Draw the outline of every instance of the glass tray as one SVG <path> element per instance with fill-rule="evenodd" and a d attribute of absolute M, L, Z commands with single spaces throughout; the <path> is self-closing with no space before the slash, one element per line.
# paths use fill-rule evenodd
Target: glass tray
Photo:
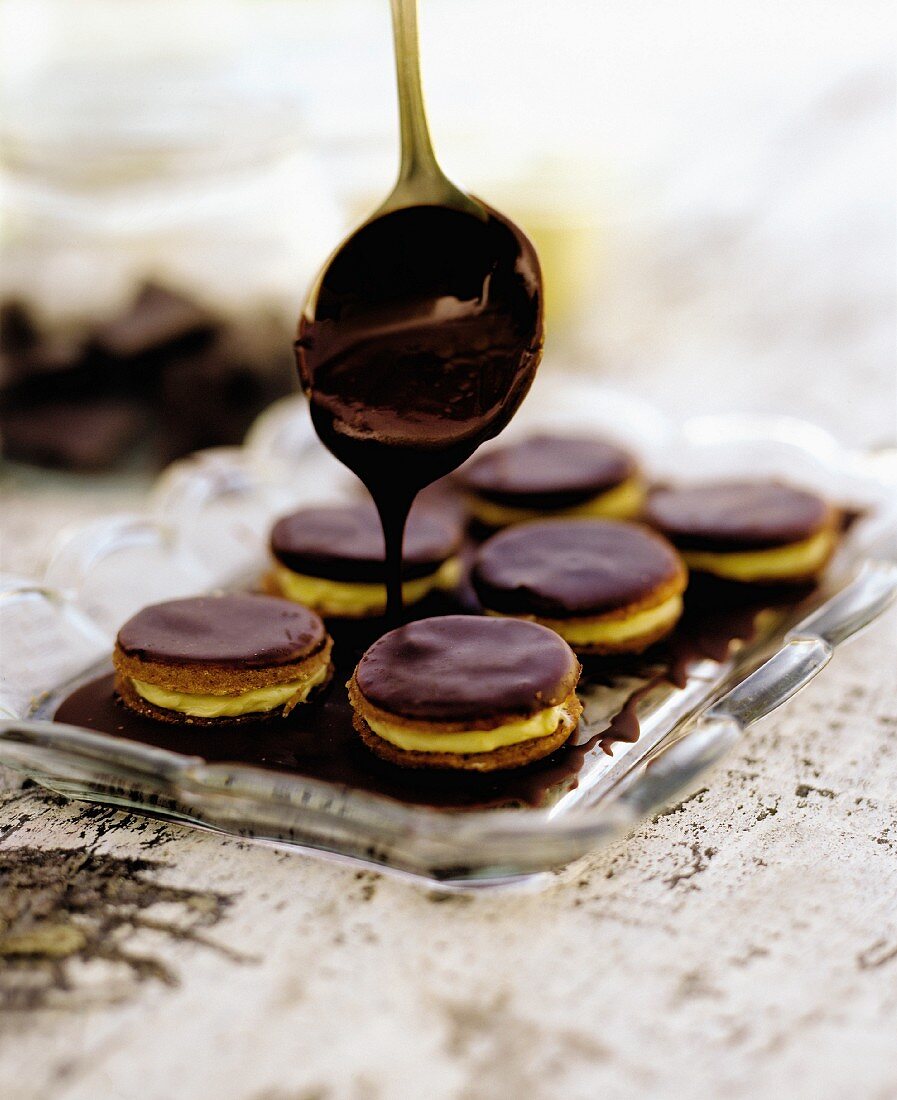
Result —
<path fill-rule="evenodd" d="M 543 375 L 503 440 L 540 427 L 608 433 L 637 451 L 653 480 L 769 475 L 820 489 L 863 515 L 851 528 L 820 589 L 801 605 L 768 615 L 753 639 L 724 660 L 700 659 L 691 664 L 683 687 L 658 682 L 638 700 L 639 740 L 614 743 L 612 757 L 596 744 L 585 753 L 577 784 L 542 807 L 448 810 L 416 805 L 294 774 L 238 763 L 219 763 L 49 721 L 62 698 L 78 684 L 107 670 L 112 641 L 120 623 L 141 606 L 157 600 L 246 583 L 259 575 L 266 561 L 266 533 L 274 517 L 300 504 L 353 497 L 358 491 L 353 479 L 317 444 L 302 398 L 288 398 L 266 411 L 241 447 L 201 452 L 170 467 L 157 482 L 144 513 L 112 516 L 60 533 L 41 582 L 0 576 L 0 763 L 67 797 L 98 801 L 226 833 L 340 856 L 424 878 L 447 889 L 539 880 L 632 830 L 641 819 L 689 792 L 742 737 L 749 725 L 785 701 L 827 665 L 835 648 L 884 611 L 897 595 L 897 455 L 850 452 L 815 426 L 788 418 L 704 417 L 677 427 L 649 406 L 578 379 Z M 581 739 L 598 736 L 642 682 L 636 673 L 587 688 Z"/>

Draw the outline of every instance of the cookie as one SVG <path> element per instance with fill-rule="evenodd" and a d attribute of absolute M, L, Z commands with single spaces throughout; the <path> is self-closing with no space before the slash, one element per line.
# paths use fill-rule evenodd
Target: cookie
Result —
<path fill-rule="evenodd" d="M 278 521 L 271 532 L 270 549 L 275 562 L 266 582 L 271 591 L 307 606 L 328 617 L 359 618 L 383 615 L 387 601 L 384 577 L 384 545 L 381 522 L 373 506 L 363 503 L 338 506 L 304 508 Z M 403 604 L 409 607 L 434 591 L 455 588 L 461 572 L 459 553 L 461 541 L 460 525 L 420 508 L 410 515 L 403 543 Z"/>
<path fill-rule="evenodd" d="M 814 579 L 824 569 L 836 547 L 841 529 L 839 512 L 819 495 L 775 482 L 742 482 L 709 484 L 659 490 L 652 494 L 647 504 L 646 519 L 678 547 L 690 569 L 736 582 L 764 584 L 801 583 Z"/>
<path fill-rule="evenodd" d="M 417 621 L 389 632 L 372 645 L 362 657 L 348 686 L 355 726 L 364 743 L 379 756 L 403 767 L 488 771 L 518 767 L 542 758 L 566 742 L 578 723 L 582 708 L 575 691 L 581 667 L 571 649 L 554 633 L 533 623 L 473 616 L 444 616 Z"/>
<path fill-rule="evenodd" d="M 123 702 L 135 711 L 163 721 L 196 724 L 212 724 L 285 715 L 331 677 L 331 641 L 320 618 L 309 609 L 278 598 L 244 593 L 173 600 L 144 608 L 124 624 L 118 634 L 113 656 L 116 673 L 116 691 Z"/>
<path fill-rule="evenodd" d="M 481 547 L 474 562 L 472 582 L 487 613 L 531 619 L 553 629 L 580 654 L 638 653 L 668 634 L 681 616 L 688 573 L 671 543 L 641 525 L 616 521 L 581 519 L 524 523 L 493 536 Z"/>
<path fill-rule="evenodd" d="M 590 517 L 631 518 L 639 513 L 645 497 L 644 484 L 634 457 L 618 446 L 590 437 L 540 434 L 516 443 L 490 450 L 470 462 L 459 475 L 469 511 L 476 521 L 486 527 L 497 528 L 534 519 Z"/>

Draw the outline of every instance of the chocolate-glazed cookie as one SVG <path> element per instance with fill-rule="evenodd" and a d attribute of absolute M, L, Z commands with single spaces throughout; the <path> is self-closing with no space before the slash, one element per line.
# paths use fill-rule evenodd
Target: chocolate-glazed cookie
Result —
<path fill-rule="evenodd" d="M 574 692 L 581 669 L 572 651 L 559 637 L 537 624 L 472 616 L 447 616 L 420 620 L 386 634 L 369 648 L 359 663 L 348 686 L 358 732 L 366 744 L 380 756 L 404 766 L 469 769 L 484 771 L 518 766 L 543 757 L 565 742 L 577 723 L 582 708 Z"/>
<path fill-rule="evenodd" d="M 386 602 L 384 543 L 381 523 L 374 507 L 367 503 L 304 508 L 276 522 L 269 541 L 274 562 L 267 586 L 281 595 L 304 604 L 327 616 L 358 618 L 383 614 Z M 404 536 L 402 570 L 404 604 L 414 604 L 436 589 L 454 588 L 460 573 L 459 553 L 462 533 L 458 524 L 422 508 L 411 513 Z"/>
<path fill-rule="evenodd" d="M 122 625 L 112 658 L 116 671 L 116 691 L 125 704 L 138 712 L 164 721 L 208 724 L 284 714 L 330 678 L 331 641 L 318 615 L 306 608 L 272 597 L 241 593 L 174 600 L 146 607 Z"/>
<path fill-rule="evenodd" d="M 666 535 L 681 551 L 690 568 L 736 581 L 752 583 L 803 582 L 816 577 L 827 563 L 838 541 L 839 512 L 817 494 L 774 482 L 732 482 L 657 490 L 649 499 L 645 519 Z"/>
<path fill-rule="evenodd" d="M 606 520 L 568 520 L 526 523 L 493 536 L 479 549 L 471 576 L 479 598 L 487 612 L 536 620 L 558 632 L 578 653 L 639 652 L 670 632 L 680 616 L 687 575 L 677 551 L 664 539 L 640 525 Z"/>
<path fill-rule="evenodd" d="M 634 457 L 620 447 L 591 437 L 539 434 L 510 445 L 494 448 L 471 461 L 458 475 L 471 513 L 478 522 L 489 527 L 500 527 L 533 519 L 587 517 L 630 518 L 638 513 L 644 500 L 644 486 Z"/>

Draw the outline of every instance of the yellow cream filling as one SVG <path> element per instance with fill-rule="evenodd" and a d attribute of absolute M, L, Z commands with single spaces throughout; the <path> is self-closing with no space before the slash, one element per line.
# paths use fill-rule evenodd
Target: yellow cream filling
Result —
<path fill-rule="evenodd" d="M 132 684 L 139 695 L 153 705 L 195 717 L 211 718 L 240 716 L 245 714 L 269 712 L 290 701 L 296 703 L 305 701 L 313 688 L 325 681 L 329 666 L 325 663 L 308 679 L 269 686 L 234 695 L 194 694 L 169 690 L 156 685 L 133 679 Z"/>
<path fill-rule="evenodd" d="M 434 752 L 444 752 L 466 754 L 489 752 L 502 747 L 546 736 L 554 732 L 562 719 L 564 708 L 563 704 L 541 711 L 529 718 L 507 723 L 492 729 L 441 733 L 413 730 L 380 720 L 366 718 L 368 725 L 378 736 L 405 751 Z"/>
<path fill-rule="evenodd" d="M 780 547 L 763 550 L 736 552 L 682 551 L 682 555 L 688 566 L 696 570 L 711 573 L 724 578 L 745 581 L 785 579 L 791 577 L 808 575 L 814 572 L 824 564 L 831 552 L 836 534 L 830 530 L 823 530 L 808 539 Z"/>
<path fill-rule="evenodd" d="M 575 518 L 609 518 L 626 519 L 637 515 L 643 506 L 645 495 L 644 484 L 636 477 L 631 477 L 617 486 L 578 505 L 560 510 L 542 510 L 522 508 L 499 504 L 473 494 L 467 495 L 467 505 L 474 517 L 482 523 L 491 527 L 500 527 L 543 517 L 570 519 Z"/>
<path fill-rule="evenodd" d="M 621 644 L 651 633 L 660 628 L 674 625 L 682 613 L 683 603 L 681 595 L 675 595 L 658 605 L 635 613 L 625 618 L 612 620 L 576 618 L 568 620 L 559 620 L 539 618 L 539 622 L 553 630 L 573 647 L 600 644 Z M 489 611 L 490 616 L 501 613 Z"/>
<path fill-rule="evenodd" d="M 655 607 L 644 609 L 624 618 L 611 620 L 593 619 L 552 620 L 538 619 L 542 623 L 551 628 L 573 647 L 601 644 L 618 645 L 648 635 L 661 628 L 671 626 L 679 619 L 683 608 L 682 595 L 675 595 Z"/>
<path fill-rule="evenodd" d="M 281 593 L 288 598 L 331 616 L 354 618 L 384 613 L 386 605 L 386 589 L 384 584 L 335 581 L 297 573 L 277 562 L 275 566 L 275 578 Z M 404 582 L 402 586 L 403 602 L 407 605 L 417 602 L 436 589 L 450 589 L 456 586 L 460 576 L 461 566 L 458 558 L 449 558 L 433 574 Z"/>

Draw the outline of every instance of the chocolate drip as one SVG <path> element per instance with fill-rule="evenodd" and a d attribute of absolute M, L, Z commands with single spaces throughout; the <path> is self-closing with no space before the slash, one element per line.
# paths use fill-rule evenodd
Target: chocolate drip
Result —
<path fill-rule="evenodd" d="M 375 508 L 368 503 L 341 506 L 305 508 L 281 519 L 274 526 L 271 537 L 271 549 L 277 559 L 294 572 L 337 581 L 365 583 L 384 583 L 384 544 L 382 528 Z M 417 507 L 411 513 L 405 532 L 402 563 L 402 579 L 407 580 L 429 576 L 460 549 L 461 537 L 460 525 Z"/>
<path fill-rule="evenodd" d="M 791 613 L 815 592 L 816 584 L 757 586 L 750 588 L 714 578 L 701 576 L 691 578 L 683 617 L 669 638 L 640 657 L 592 660 L 586 666 L 580 685 L 581 692 L 587 692 L 590 685 L 613 684 L 618 677 L 642 679 L 642 684 L 633 690 L 606 729 L 582 744 L 584 752 L 597 745 L 608 755 L 613 755 L 613 745 L 618 742 L 635 743 L 640 738 L 639 704 L 657 688 L 667 683 L 679 689 L 686 687 L 690 670 L 700 661 L 709 660 L 720 663 L 729 659 L 738 648 L 755 640 L 764 615 Z"/>

